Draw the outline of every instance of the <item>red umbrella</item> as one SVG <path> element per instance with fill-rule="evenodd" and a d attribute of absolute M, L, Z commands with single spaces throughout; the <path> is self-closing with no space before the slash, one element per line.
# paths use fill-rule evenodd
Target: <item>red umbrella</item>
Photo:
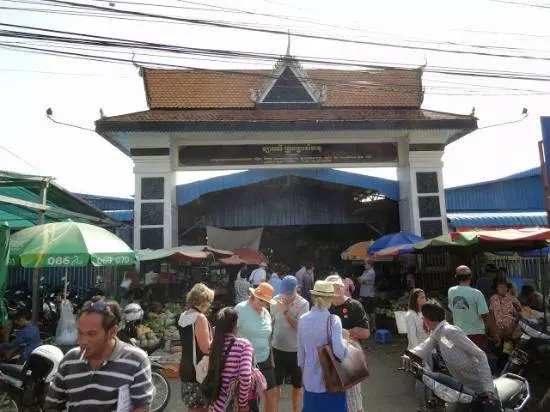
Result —
<path fill-rule="evenodd" d="M 219 259 L 219 260 L 223 265 L 230 266 L 239 266 L 246 262 L 242 259 L 236 255 L 233 255 L 233 256 L 226 258 Z"/>
<path fill-rule="evenodd" d="M 258 265 L 263 262 L 267 262 L 266 258 L 260 251 L 244 248 L 236 249 L 232 252 L 236 255 L 246 263 L 250 265 Z"/>

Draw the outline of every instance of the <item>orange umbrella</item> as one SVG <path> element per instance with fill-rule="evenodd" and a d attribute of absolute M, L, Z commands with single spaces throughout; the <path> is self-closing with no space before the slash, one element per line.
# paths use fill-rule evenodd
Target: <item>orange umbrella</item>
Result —
<path fill-rule="evenodd" d="M 363 260 L 367 259 L 368 255 L 368 249 L 374 241 L 371 240 L 369 241 L 363 241 L 355 244 L 349 247 L 341 253 L 341 260 Z"/>

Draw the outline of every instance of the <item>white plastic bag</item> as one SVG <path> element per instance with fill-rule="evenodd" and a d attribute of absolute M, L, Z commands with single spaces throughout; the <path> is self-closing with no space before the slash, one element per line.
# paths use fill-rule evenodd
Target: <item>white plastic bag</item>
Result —
<path fill-rule="evenodd" d="M 61 303 L 60 315 L 56 331 L 56 344 L 66 346 L 71 346 L 77 344 L 77 329 L 76 320 L 73 311 L 72 303 L 68 300 L 64 299 Z"/>

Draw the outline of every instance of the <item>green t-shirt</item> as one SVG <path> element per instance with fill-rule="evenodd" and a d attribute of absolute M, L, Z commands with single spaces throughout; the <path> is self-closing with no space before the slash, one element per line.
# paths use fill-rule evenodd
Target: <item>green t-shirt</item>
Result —
<path fill-rule="evenodd" d="M 485 325 L 481 317 L 489 312 L 484 296 L 480 291 L 472 287 L 459 285 L 450 288 L 448 292 L 448 306 L 452 313 L 454 325 L 462 329 L 466 335 L 470 335 L 485 334 Z"/>
<path fill-rule="evenodd" d="M 270 314 L 268 310 L 264 308 L 262 315 L 259 315 L 250 305 L 248 301 L 244 301 L 235 306 L 238 316 L 238 337 L 247 339 L 252 344 L 254 351 L 254 361 L 258 363 L 264 362 L 269 358 L 270 350 L 270 341 L 272 330 L 272 323 Z"/>

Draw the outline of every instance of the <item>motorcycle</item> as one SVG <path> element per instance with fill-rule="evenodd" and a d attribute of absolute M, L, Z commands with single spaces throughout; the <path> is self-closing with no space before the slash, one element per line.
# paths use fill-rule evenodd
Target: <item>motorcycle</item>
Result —
<path fill-rule="evenodd" d="M 403 357 L 405 366 L 403 369 L 413 374 L 415 378 L 423 382 L 426 387 L 439 399 L 443 401 L 445 410 L 453 410 L 458 408 L 460 410 L 471 410 L 478 401 L 483 400 L 483 395 L 463 386 L 462 384 L 450 376 L 439 372 L 434 372 L 423 366 L 423 362 L 418 357 L 408 351 Z M 530 398 L 530 388 L 529 384 L 525 378 L 511 373 L 507 373 L 493 381 L 499 398 L 501 402 L 503 412 L 520 411 L 523 409 Z"/>
<path fill-rule="evenodd" d="M 503 369 L 502 373 L 514 373 L 525 377 L 536 384 L 533 384 L 533 399 L 541 399 L 539 406 L 539 410 L 550 410 L 550 390 L 547 386 L 550 379 L 550 326 L 548 326 L 544 319 L 536 320 L 520 317 L 518 324 L 521 329 L 522 333 L 518 343 L 516 347 L 509 357 Z"/>
<path fill-rule="evenodd" d="M 0 364 L 0 410 L 3 412 L 21 412 L 25 410 L 40 411 L 48 392 L 49 386 L 54 377 L 60 363 L 63 358 L 63 352 L 58 348 L 52 345 L 41 345 L 32 352 L 27 360 L 23 365 L 4 363 Z"/>
<path fill-rule="evenodd" d="M 151 370 L 152 380 L 154 387 L 154 396 L 149 411 L 152 412 L 159 412 L 164 410 L 167 406 L 169 402 L 171 394 L 170 384 L 169 383 L 166 376 L 165 368 L 159 361 L 159 357 L 149 356 L 151 364 Z"/>

